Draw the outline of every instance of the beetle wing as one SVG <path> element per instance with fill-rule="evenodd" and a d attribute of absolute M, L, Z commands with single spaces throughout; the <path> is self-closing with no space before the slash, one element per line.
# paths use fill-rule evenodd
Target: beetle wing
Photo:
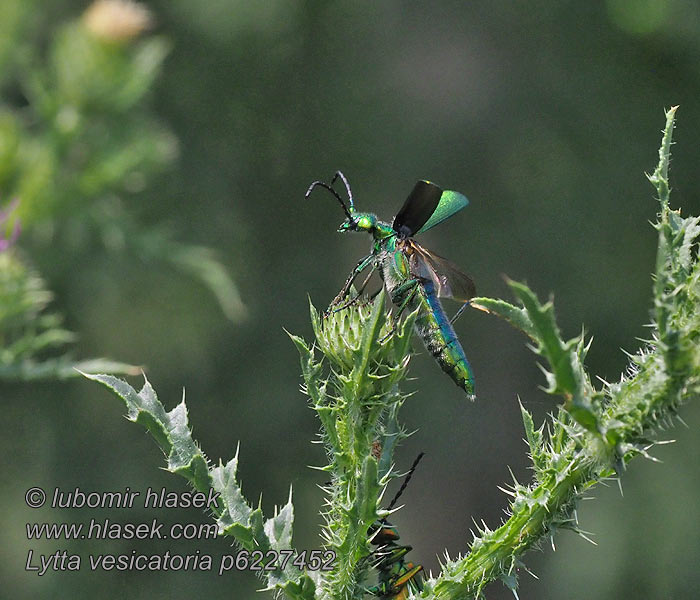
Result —
<path fill-rule="evenodd" d="M 469 202 L 465 196 L 457 192 L 449 190 L 444 190 L 441 195 L 437 206 L 428 220 L 416 233 L 422 233 L 439 224 L 467 206 Z"/>
<path fill-rule="evenodd" d="M 427 280 L 433 280 L 439 298 L 451 298 L 457 301 L 466 302 L 476 295 L 475 285 L 471 278 L 465 274 L 453 263 L 447 259 L 433 254 L 413 241 L 410 241 L 410 255 L 409 262 L 411 273 L 415 276 Z"/>
<path fill-rule="evenodd" d="M 431 218 L 439 204 L 443 191 L 439 186 L 427 181 L 418 181 L 394 219 L 392 226 L 401 238 L 406 238 L 411 236 L 422 228 Z"/>

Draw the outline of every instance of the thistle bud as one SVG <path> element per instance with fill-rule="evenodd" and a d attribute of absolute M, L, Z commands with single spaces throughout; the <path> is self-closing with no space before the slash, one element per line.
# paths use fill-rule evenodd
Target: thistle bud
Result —
<path fill-rule="evenodd" d="M 136 37 L 152 25 L 152 19 L 150 11 L 143 5 L 129 0 L 97 0 L 88 7 L 82 17 L 83 24 L 94 36 L 104 41 L 113 42 L 126 42 Z"/>

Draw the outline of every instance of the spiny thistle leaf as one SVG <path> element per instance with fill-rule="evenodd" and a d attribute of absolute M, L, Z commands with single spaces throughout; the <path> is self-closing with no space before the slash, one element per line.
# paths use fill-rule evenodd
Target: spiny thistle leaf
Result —
<path fill-rule="evenodd" d="M 595 432 L 599 430 L 599 419 L 593 404 L 594 392 L 585 372 L 582 362 L 587 349 L 581 336 L 564 342 L 555 320 L 552 301 L 542 305 L 535 295 L 526 285 L 509 280 L 508 284 L 524 307 L 520 308 L 501 300 L 496 301 L 485 298 L 473 299 L 473 304 L 507 320 L 511 324 L 525 333 L 535 342 L 535 351 L 548 361 L 552 372 L 544 371 L 548 382 L 547 393 L 565 396 L 567 410 L 579 423 L 589 430 Z"/>
<path fill-rule="evenodd" d="M 547 373 L 549 382 L 548 393 L 564 395 L 566 402 L 565 407 L 578 422 L 590 431 L 596 432 L 599 426 L 598 417 L 592 404 L 593 390 L 589 383 L 578 353 L 581 338 L 574 338 L 566 342 L 563 341 L 555 320 L 552 301 L 542 305 L 527 286 L 510 280 L 509 285 L 523 305 L 533 326 L 537 343 L 537 352 L 546 358 L 552 370 L 551 374 Z"/>
<path fill-rule="evenodd" d="M 362 332 L 361 351 L 355 355 L 354 370 L 358 379 L 367 371 L 367 367 L 372 356 L 373 347 L 379 338 L 382 327 L 386 322 L 384 311 L 385 294 L 383 286 L 380 294 L 373 304 L 370 318 L 364 322 Z"/>
<path fill-rule="evenodd" d="M 292 533 L 294 517 L 294 510 L 292 502 L 292 496 L 290 490 L 290 496 L 288 501 L 276 515 L 265 522 L 264 530 L 268 538 L 273 549 L 279 550 L 291 548 L 292 542 Z"/>
<path fill-rule="evenodd" d="M 520 330 L 534 341 L 537 339 L 536 331 L 525 309 L 520 307 L 517 307 L 504 300 L 484 297 L 479 297 L 471 299 L 471 305 L 475 308 L 494 314 L 504 319 L 514 327 Z"/>
<path fill-rule="evenodd" d="M 224 509 L 220 513 L 217 522 L 223 534 L 233 536 L 245 549 L 250 550 L 254 549 L 256 545 L 256 536 L 260 535 L 259 526 L 255 528 L 256 521 L 252 516 L 254 511 L 248 504 L 243 496 L 241 488 L 237 480 L 238 449 L 236 455 L 224 465 L 220 464 L 211 470 L 212 486 L 221 494 L 221 498 Z"/>
<path fill-rule="evenodd" d="M 157 397 L 155 391 L 146 378 L 141 391 L 137 392 L 127 383 L 115 377 L 106 375 L 94 375 L 83 373 L 86 378 L 99 382 L 123 400 L 127 408 L 127 417 L 130 421 L 141 424 L 150 432 L 167 457 L 169 471 L 179 474 L 188 479 L 198 491 L 208 492 L 211 487 L 211 478 L 209 474 L 207 458 L 198 447 L 192 438 L 188 423 L 186 406 L 183 399 L 179 405 L 168 413 Z"/>
<path fill-rule="evenodd" d="M 265 521 L 260 508 L 253 509 L 244 498 L 237 477 L 238 454 L 226 464 L 210 468 L 206 457 L 193 439 L 187 417 L 187 410 L 184 400 L 170 412 L 166 411 L 149 382 L 145 381 L 143 388 L 138 392 L 127 383 L 113 376 L 82 373 L 85 377 L 102 384 L 123 400 L 127 408 L 127 419 L 145 426 L 167 456 L 168 470 L 185 477 L 196 490 L 208 494 L 213 491 L 219 494 L 216 506 L 209 507 L 217 520 L 220 535 L 232 536 L 245 550 L 291 549 L 293 514 L 291 496 L 286 506 L 272 518 Z M 288 596 L 297 600 L 313 600 L 315 585 L 312 579 L 292 565 L 287 565 L 283 572 L 279 568 L 263 573 L 267 577 L 268 589 L 284 589 Z"/>
<path fill-rule="evenodd" d="M 548 360 L 551 370 L 548 391 L 563 394 L 567 401 L 556 416 L 551 417 L 547 440 L 542 429 L 536 430 L 528 411 L 521 409 L 536 476 L 529 487 L 515 483 L 507 521 L 492 532 L 483 527 L 473 541 L 468 555 L 461 559 L 447 562 L 439 576 L 427 582 L 421 598 L 445 600 L 479 598 L 485 585 L 499 579 L 514 591 L 517 585 L 516 572 L 521 555 L 561 529 L 570 529 L 585 537 L 576 523 L 575 510 L 578 500 L 594 485 L 622 469 L 626 461 L 637 455 L 644 455 L 659 426 L 667 424 L 682 402 L 700 396 L 700 268 L 694 248 L 700 230 L 698 217 L 683 218 L 669 207 L 668 168 L 675 109 L 668 112 L 657 168 L 650 179 L 657 189 L 661 210 L 656 228 L 659 234 L 654 291 L 653 341 L 631 357 L 628 372 L 618 384 L 605 384 L 602 390 L 594 390 L 582 365 L 588 348 L 581 337 L 564 342 L 554 321 L 551 303 L 543 305 L 523 284 L 510 284 L 524 308 L 484 298 L 473 299 L 474 304 L 504 318 L 529 335 L 536 345 L 535 350 Z"/>
<path fill-rule="evenodd" d="M 520 407 L 526 434 L 526 438 L 530 449 L 530 454 L 533 464 L 535 470 L 538 475 L 544 470 L 546 463 L 545 451 L 543 447 L 543 432 L 544 424 L 536 431 L 532 416 L 520 402 Z"/>

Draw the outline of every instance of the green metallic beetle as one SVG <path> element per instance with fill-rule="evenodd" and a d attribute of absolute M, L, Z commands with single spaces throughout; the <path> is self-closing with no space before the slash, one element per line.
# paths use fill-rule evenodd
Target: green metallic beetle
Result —
<path fill-rule="evenodd" d="M 372 565 L 378 572 L 378 580 L 376 585 L 366 589 L 367 593 L 377 596 L 385 600 L 405 600 L 411 595 L 423 590 L 422 574 L 423 567 L 404 560 L 405 556 L 412 550 L 412 546 L 396 544 L 400 537 L 396 528 L 384 518 L 371 527 L 371 544 L 377 546 L 372 555 L 373 560 Z M 387 511 L 392 510 L 408 485 L 416 468 L 424 455 L 422 451 L 414 461 L 401 486 L 389 505 Z"/>
<path fill-rule="evenodd" d="M 411 236 L 428 230 L 467 206 L 468 199 L 458 192 L 446 191 L 428 181 L 418 182 L 391 224 L 379 221 L 374 214 L 355 210 L 351 189 L 344 175 L 338 170 L 329 184 L 319 181 L 313 182 L 306 192 L 307 199 L 315 187 L 319 186 L 329 190 L 340 203 L 347 217 L 337 231 L 365 231 L 373 236 L 372 252 L 358 263 L 331 305 L 331 309 L 340 310 L 357 301 L 374 271 L 378 270 L 393 304 L 398 307 L 398 318 L 407 308 L 410 312 L 420 309 L 414 328 L 440 366 L 471 399 L 475 398 L 473 372 L 452 325 L 476 294 L 474 283 L 451 262 L 428 251 L 413 240 Z M 464 303 L 452 320 L 448 318 L 440 302 L 440 298 L 450 298 Z M 367 268 L 371 269 L 357 295 L 343 304 L 357 276 Z M 333 186 L 339 177 L 344 183 L 348 198 L 347 205 Z"/>
<path fill-rule="evenodd" d="M 404 560 L 405 555 L 411 550 L 411 546 L 396 544 L 399 535 L 395 527 L 385 521 L 374 533 L 371 544 L 379 546 L 373 553 L 375 558 L 373 566 L 378 572 L 378 584 L 367 589 L 368 593 L 386 600 L 404 600 L 412 593 L 423 591 L 423 585 L 420 574 L 424 567 Z"/>

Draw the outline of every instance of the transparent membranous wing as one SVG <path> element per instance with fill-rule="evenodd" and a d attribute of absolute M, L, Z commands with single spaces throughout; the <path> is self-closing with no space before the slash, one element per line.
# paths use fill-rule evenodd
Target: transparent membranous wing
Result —
<path fill-rule="evenodd" d="M 435 255 L 411 240 L 409 253 L 410 257 L 409 262 L 411 273 L 416 277 L 427 280 L 432 280 L 435 286 L 438 297 L 443 298 L 450 298 L 462 302 L 467 302 L 477 294 L 474 282 L 453 263 L 445 258 Z"/>

